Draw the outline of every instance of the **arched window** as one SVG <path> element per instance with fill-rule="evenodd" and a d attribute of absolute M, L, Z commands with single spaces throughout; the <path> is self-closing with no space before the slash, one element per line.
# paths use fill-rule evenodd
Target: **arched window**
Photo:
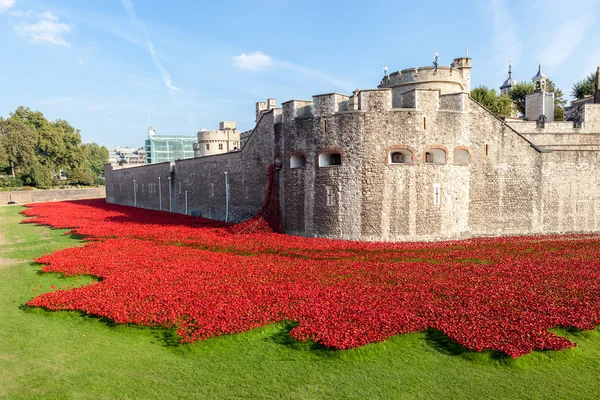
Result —
<path fill-rule="evenodd" d="M 413 164 L 413 154 L 411 150 L 405 149 L 394 149 L 388 153 L 388 164 Z"/>
<path fill-rule="evenodd" d="M 468 165 L 470 160 L 469 150 L 462 148 L 456 148 L 454 151 L 454 164 L 459 165 Z"/>
<path fill-rule="evenodd" d="M 425 163 L 428 164 L 436 164 L 441 165 L 446 164 L 446 151 L 442 149 L 438 148 L 430 148 L 425 151 Z"/>
<path fill-rule="evenodd" d="M 293 154 L 290 158 L 290 168 L 292 169 L 305 167 L 306 163 L 306 159 L 303 153 L 297 153 Z"/>
<path fill-rule="evenodd" d="M 341 153 L 340 153 L 336 151 L 326 151 L 328 152 L 324 152 L 319 155 L 319 167 L 323 167 L 340 166 L 342 162 Z"/>

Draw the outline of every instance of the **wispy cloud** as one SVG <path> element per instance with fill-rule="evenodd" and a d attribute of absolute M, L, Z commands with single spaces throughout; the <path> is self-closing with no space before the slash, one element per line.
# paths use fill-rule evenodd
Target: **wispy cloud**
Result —
<path fill-rule="evenodd" d="M 536 0 L 530 5 L 533 10 L 542 10 L 539 18 L 545 21 L 552 21 L 552 24 L 548 24 L 538 27 L 539 36 L 546 39 L 540 42 L 539 51 L 537 55 L 539 62 L 551 72 L 556 69 L 573 55 L 576 50 L 588 39 L 592 39 L 588 34 L 589 30 L 594 26 L 598 19 L 598 9 L 600 1 L 596 0 L 570 0 L 568 7 L 564 7 L 564 2 L 556 0 Z M 598 41 L 592 41 L 594 45 Z"/>
<path fill-rule="evenodd" d="M 6 11 L 15 5 L 15 0 L 0 0 L 0 14 L 4 13 Z"/>
<path fill-rule="evenodd" d="M 181 105 L 175 94 L 181 90 L 172 83 L 171 75 L 165 70 L 160 61 L 157 53 L 152 42 L 150 41 L 148 32 L 145 27 L 138 18 L 136 14 L 131 0 L 121 0 L 122 3 L 132 23 L 138 27 L 143 34 L 149 52 L 155 66 L 161 75 L 165 85 L 174 101 Z"/>
<path fill-rule="evenodd" d="M 49 12 L 36 13 L 30 10 L 25 14 L 25 19 L 18 25 L 13 28 L 22 38 L 31 43 L 38 44 L 50 44 L 54 45 L 71 46 L 62 36 L 72 31 L 72 27 L 68 24 L 59 22 L 58 17 Z"/>
<path fill-rule="evenodd" d="M 490 0 L 493 35 L 493 44 L 496 56 L 494 61 L 497 65 L 501 66 L 496 75 L 503 76 L 506 72 L 508 61 L 512 60 L 513 64 L 518 64 L 521 56 L 522 46 L 521 42 L 517 34 L 517 26 L 512 17 L 509 11 L 512 8 L 507 4 L 506 0 Z"/>
<path fill-rule="evenodd" d="M 551 70 L 555 69 L 571 56 L 573 52 L 579 45 L 585 37 L 586 32 L 592 27 L 596 18 L 592 15 L 588 14 L 576 19 L 568 20 L 557 26 L 550 40 L 547 41 L 547 45 L 538 53 L 538 58 L 541 64 Z"/>
<path fill-rule="evenodd" d="M 348 90 L 353 90 L 356 86 L 349 82 L 314 68 L 299 65 L 288 61 L 276 59 L 260 51 L 256 51 L 251 53 L 242 53 L 241 55 L 232 57 L 233 62 L 233 66 L 239 69 L 251 71 L 257 71 L 266 69 L 272 67 L 276 67 L 304 75 L 308 77 L 326 82 L 337 88 Z"/>
<path fill-rule="evenodd" d="M 273 61 L 271 57 L 265 54 L 260 51 L 256 51 L 249 54 L 243 53 L 238 56 L 234 56 L 233 59 L 234 66 L 240 69 L 245 70 L 255 71 L 264 69 L 272 65 Z"/>

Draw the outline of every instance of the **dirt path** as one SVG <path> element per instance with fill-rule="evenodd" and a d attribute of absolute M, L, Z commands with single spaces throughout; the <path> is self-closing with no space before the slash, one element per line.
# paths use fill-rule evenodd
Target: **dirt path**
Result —
<path fill-rule="evenodd" d="M 18 264 L 23 263 L 25 262 L 22 260 L 12 259 L 0 258 L 0 270 L 7 267 Z"/>

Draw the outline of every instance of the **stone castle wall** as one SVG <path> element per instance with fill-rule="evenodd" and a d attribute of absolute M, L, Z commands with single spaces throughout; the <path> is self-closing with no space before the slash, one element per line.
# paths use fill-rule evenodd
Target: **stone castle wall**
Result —
<path fill-rule="evenodd" d="M 600 196 L 596 194 L 600 179 L 596 172 L 600 162 L 600 132 L 595 128 L 600 120 L 598 108 L 585 106 L 586 117 L 585 128 L 574 128 L 572 123 L 547 123 L 543 130 L 534 123 L 504 123 L 461 91 L 449 93 L 427 87 L 417 87 L 398 96 L 393 87 L 359 91 L 350 97 L 334 93 L 312 97 L 313 101 L 295 100 L 283 103 L 282 108 L 262 111 L 258 124 L 238 152 L 123 170 L 106 169 L 108 201 L 141 207 L 199 214 L 205 217 L 224 220 L 226 213 L 225 171 L 229 181 L 229 221 L 236 222 L 253 216 L 264 203 L 267 167 L 274 162 L 282 164 L 278 175 L 285 232 L 298 235 L 367 240 L 425 240 L 460 238 L 476 236 L 598 231 L 600 222 Z M 390 163 L 393 151 L 402 151 L 408 163 Z M 442 154 L 446 160 L 428 164 L 426 153 Z M 341 165 L 326 165 L 329 154 L 339 154 Z M 159 205 L 157 182 L 159 176 L 161 181 Z M 399 97 L 404 107 L 395 107 Z M 468 153 L 467 161 L 459 154 Z"/>

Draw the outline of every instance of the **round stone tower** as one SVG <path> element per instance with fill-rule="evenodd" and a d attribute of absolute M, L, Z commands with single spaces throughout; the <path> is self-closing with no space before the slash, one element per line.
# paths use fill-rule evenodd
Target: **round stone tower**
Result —
<path fill-rule="evenodd" d="M 470 71 L 472 67 L 472 59 L 467 57 L 455 58 L 451 67 L 439 66 L 411 68 L 389 74 L 384 77 L 377 88 L 392 88 L 393 107 L 402 107 L 401 101 L 402 95 L 417 89 L 427 89 L 440 90 L 440 94 L 466 93 L 470 93 Z"/>
<path fill-rule="evenodd" d="M 197 146 L 195 146 L 195 155 L 200 157 L 207 156 L 240 150 L 240 132 L 236 130 L 236 125 L 234 121 L 224 121 L 220 123 L 219 130 L 210 131 L 210 130 L 203 129 L 197 134 L 198 140 Z"/>

